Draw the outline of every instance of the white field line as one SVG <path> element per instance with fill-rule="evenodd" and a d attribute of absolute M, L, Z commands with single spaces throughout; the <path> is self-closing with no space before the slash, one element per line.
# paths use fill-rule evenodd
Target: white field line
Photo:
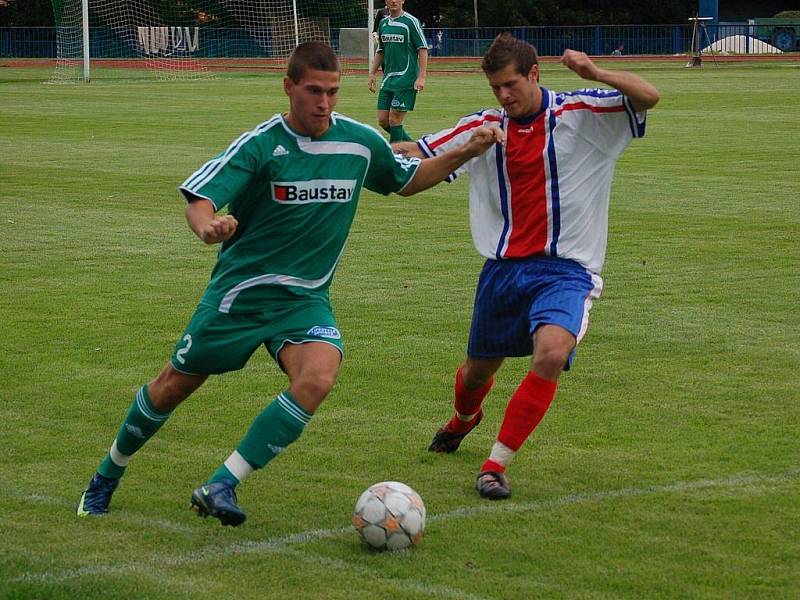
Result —
<path fill-rule="evenodd" d="M 339 573 L 345 572 L 391 585 L 403 594 L 397 597 L 410 597 L 410 592 L 427 594 L 436 597 L 446 597 L 458 600 L 492 600 L 481 596 L 476 596 L 463 590 L 445 586 L 433 584 L 409 578 L 399 578 L 385 575 L 376 569 L 371 569 L 348 561 L 326 557 L 299 550 L 284 548 L 281 553 L 317 566 L 323 567 Z M 411 552 L 403 550 L 399 552 Z"/>
<path fill-rule="evenodd" d="M 169 531 L 168 532 L 188 535 L 197 533 L 199 529 L 182 523 L 178 523 L 167 519 L 153 518 L 143 515 L 123 510 L 115 511 L 114 512 L 114 518 L 130 523 L 157 527 Z M 9 484 L 10 491 L 6 493 L 6 496 L 36 504 L 43 504 L 52 506 L 61 507 L 75 513 L 77 505 L 77 500 L 70 500 L 37 494 L 27 494 L 16 491 Z"/>
<path fill-rule="evenodd" d="M 156 576 L 166 568 L 198 564 L 220 558 L 241 555 L 277 553 L 306 554 L 291 547 L 324 539 L 353 534 L 352 525 L 337 528 L 310 530 L 290 535 L 269 538 L 259 541 L 246 541 L 217 546 L 212 546 L 178 555 L 154 556 L 144 560 L 108 565 L 87 566 L 74 569 L 36 573 L 27 573 L 10 580 L 14 582 L 41 583 L 50 584 L 78 578 L 107 574 L 129 574 L 134 572 Z M 683 481 L 664 485 L 570 494 L 550 499 L 527 502 L 488 502 L 479 506 L 459 508 L 448 512 L 429 516 L 428 522 L 440 522 L 483 514 L 532 512 L 586 503 L 602 502 L 607 500 L 661 494 L 679 493 L 718 488 L 742 489 L 762 484 L 777 484 L 800 479 L 800 468 L 773 475 L 737 475 L 726 478 Z M 458 591 L 417 582 L 408 582 L 420 591 L 424 589 L 449 595 Z M 306 555 L 319 564 L 330 564 L 338 570 L 347 562 Z M 143 516 L 138 522 L 150 524 Z M 374 577 L 395 581 L 375 574 Z M 463 592 L 459 592 L 462 597 L 466 597 Z"/>
<path fill-rule="evenodd" d="M 738 475 L 722 479 L 706 479 L 678 482 L 664 485 L 639 488 L 624 488 L 616 490 L 577 493 L 550 499 L 522 503 L 512 502 L 502 502 L 458 509 L 438 515 L 431 516 L 427 521 L 435 521 L 466 517 L 479 514 L 505 512 L 526 512 L 582 503 L 597 502 L 617 498 L 624 498 L 663 493 L 676 493 L 722 487 L 743 488 L 757 484 L 779 483 L 800 478 L 800 467 L 775 475 Z"/>

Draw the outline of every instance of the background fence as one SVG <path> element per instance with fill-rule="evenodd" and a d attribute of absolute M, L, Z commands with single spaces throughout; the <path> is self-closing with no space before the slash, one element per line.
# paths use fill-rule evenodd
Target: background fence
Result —
<path fill-rule="evenodd" d="M 687 53 L 691 51 L 692 24 L 676 25 L 626 25 L 495 28 L 425 28 L 431 56 L 480 56 L 498 33 L 508 31 L 536 46 L 541 56 L 558 56 L 567 48 L 583 51 L 591 55 L 609 55 L 615 53 L 641 55 L 663 55 Z M 764 51 L 759 43 L 768 43 L 783 51 L 800 51 L 800 23 L 711 24 L 700 30 L 700 48 L 731 37 L 724 51 L 746 54 Z M 196 58 L 234 57 L 271 57 L 270 45 L 263 40 L 269 40 L 269 31 L 260 31 L 256 42 L 252 29 L 201 27 L 199 31 L 199 45 L 192 55 Z M 0 56 L 22 58 L 56 58 L 56 28 L 34 27 L 30 28 L 0 28 Z M 109 28 L 93 27 L 90 31 L 91 55 L 95 58 L 127 58 L 141 55 L 118 32 Z M 334 47 L 338 38 L 338 30 L 329 35 Z"/>

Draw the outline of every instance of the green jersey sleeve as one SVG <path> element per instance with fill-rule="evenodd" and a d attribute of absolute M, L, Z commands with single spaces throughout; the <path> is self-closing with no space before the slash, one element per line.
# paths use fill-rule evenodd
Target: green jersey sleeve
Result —
<path fill-rule="evenodd" d="M 427 50 L 428 46 L 427 41 L 421 28 L 419 21 L 415 18 L 413 18 L 409 27 L 409 41 L 411 46 L 417 50 L 423 49 Z"/>
<path fill-rule="evenodd" d="M 210 200 L 217 211 L 243 194 L 258 175 L 260 162 L 260 151 L 252 132 L 247 132 L 235 141 L 227 150 L 208 161 L 182 184 L 179 188 L 188 201 L 194 196 Z"/>
<path fill-rule="evenodd" d="M 391 147 L 381 135 L 374 133 L 371 151 L 372 155 L 363 186 L 372 191 L 385 195 L 402 190 L 412 179 L 420 163 L 420 158 L 408 158 L 398 154 L 394 154 Z"/>

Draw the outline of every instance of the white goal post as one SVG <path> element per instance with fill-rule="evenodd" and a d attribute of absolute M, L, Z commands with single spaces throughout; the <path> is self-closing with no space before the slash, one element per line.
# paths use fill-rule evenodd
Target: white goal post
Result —
<path fill-rule="evenodd" d="M 284 70 L 289 53 L 301 42 L 315 40 L 328 42 L 339 55 L 345 73 L 369 68 L 374 54 L 372 36 L 374 0 L 52 0 L 57 32 L 57 61 L 51 82 L 87 82 L 97 75 L 99 66 L 111 76 L 130 78 L 130 68 L 161 79 L 207 79 L 217 69 L 255 69 Z"/>

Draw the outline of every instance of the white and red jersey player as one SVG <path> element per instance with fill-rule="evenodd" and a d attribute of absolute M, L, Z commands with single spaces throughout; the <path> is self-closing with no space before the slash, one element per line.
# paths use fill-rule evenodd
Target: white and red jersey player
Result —
<path fill-rule="evenodd" d="M 487 258 L 478 281 L 466 357 L 455 377 L 454 416 L 436 432 L 429 451 L 453 453 L 464 437 L 482 421 L 482 403 L 492 386 L 495 374 L 506 357 L 532 355 L 529 371 L 508 402 L 496 441 L 475 482 L 480 496 L 497 501 L 512 495 L 505 471 L 521 447 L 541 421 L 555 396 L 560 373 L 569 368 L 578 344 L 586 332 L 590 307 L 602 290 L 601 272 L 606 254 L 609 199 L 616 160 L 634 138 L 644 136 L 647 110 L 655 106 L 660 97 L 657 88 L 634 73 L 600 68 L 585 53 L 567 49 L 560 62 L 583 79 L 604 84 L 611 89 L 585 89 L 557 94 L 539 85 L 538 59 L 532 45 L 501 33 L 485 53 L 481 65 L 500 108 L 478 112 L 461 120 L 454 128 L 423 137 L 415 146 L 398 148 L 412 155 L 436 156 L 458 143 L 476 127 L 491 125 L 502 129 L 494 148 L 468 161 L 449 176 L 451 180 L 466 171 L 470 176 L 470 219 L 475 247 Z"/>
<path fill-rule="evenodd" d="M 538 111 L 526 118 L 511 119 L 503 109 L 487 109 L 462 118 L 455 127 L 424 137 L 416 143 L 426 156 L 432 157 L 463 144 L 476 127 L 489 125 L 503 128 L 506 142 L 467 162 L 449 177 L 448 182 L 465 172 L 470 174 L 470 222 L 474 243 L 480 255 L 492 259 L 519 258 L 542 255 L 574 260 L 594 274 L 599 274 L 605 259 L 610 189 L 617 159 L 633 138 L 641 138 L 645 134 L 646 112 L 636 112 L 629 99 L 617 90 L 589 89 L 557 93 L 541 87 L 542 101 Z"/>

